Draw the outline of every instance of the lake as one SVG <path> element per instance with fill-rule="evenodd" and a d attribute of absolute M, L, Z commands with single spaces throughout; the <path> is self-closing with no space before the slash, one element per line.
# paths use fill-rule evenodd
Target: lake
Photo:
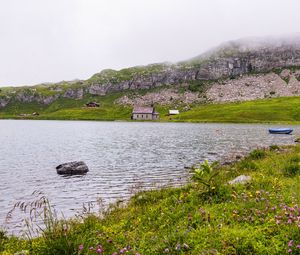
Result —
<path fill-rule="evenodd" d="M 43 191 L 58 211 L 62 211 L 67 218 L 82 209 L 83 202 L 95 201 L 100 197 L 106 204 L 121 199 L 126 199 L 131 195 L 134 186 L 141 186 L 146 189 L 166 185 L 179 185 L 185 182 L 188 174 L 185 168 L 206 159 L 213 161 L 235 153 L 239 151 L 247 151 L 260 146 L 267 146 L 273 144 L 286 144 L 293 143 L 296 134 L 300 134 L 300 126 L 292 126 L 295 135 L 271 135 L 266 131 L 271 125 L 235 124 L 212 124 L 113 122 L 12 120 L 0 120 L 0 225 L 14 230 L 14 224 L 8 224 L 4 222 L 8 211 L 19 201 L 28 201 L 32 198 L 31 194 L 36 190 Z M 90 169 L 87 175 L 66 177 L 57 175 L 55 167 L 62 163 L 76 160 L 84 160 Z M 19 216 L 17 214 L 14 223 L 16 223 Z"/>

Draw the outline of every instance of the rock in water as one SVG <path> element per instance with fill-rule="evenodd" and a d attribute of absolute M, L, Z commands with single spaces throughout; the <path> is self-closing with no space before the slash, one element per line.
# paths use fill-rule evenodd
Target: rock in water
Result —
<path fill-rule="evenodd" d="M 74 162 L 70 162 L 59 165 L 56 168 L 58 174 L 66 175 L 70 175 L 83 174 L 87 173 L 89 170 L 86 164 L 82 161 L 72 161 Z"/>

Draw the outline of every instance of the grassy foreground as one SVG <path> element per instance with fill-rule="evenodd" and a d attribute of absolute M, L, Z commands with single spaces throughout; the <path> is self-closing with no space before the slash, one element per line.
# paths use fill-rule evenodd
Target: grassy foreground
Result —
<path fill-rule="evenodd" d="M 0 234 L 0 254 L 67 254 L 136 254 L 276 254 L 300 254 L 300 145 L 280 148 L 272 145 L 269 150 L 263 149 L 255 150 L 247 157 L 231 165 L 223 166 L 213 164 L 203 163 L 199 169 L 194 169 L 193 180 L 190 184 L 180 188 L 171 188 L 137 193 L 126 206 L 114 205 L 107 210 L 98 215 L 87 214 L 72 220 L 64 221 L 58 221 L 44 196 L 34 205 L 42 210 L 41 216 L 47 228 L 40 231 L 40 238 L 30 238 L 30 227 L 27 233 L 28 239 L 19 239 L 15 237 L 7 237 L 4 233 Z M 228 181 L 242 174 L 249 175 L 252 179 L 245 184 L 228 185 Z"/>

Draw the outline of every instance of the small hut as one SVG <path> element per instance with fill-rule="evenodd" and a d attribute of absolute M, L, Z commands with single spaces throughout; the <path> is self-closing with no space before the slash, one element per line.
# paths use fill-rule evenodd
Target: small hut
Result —
<path fill-rule="evenodd" d="M 154 120 L 159 119 L 159 113 L 155 111 L 155 108 L 153 107 L 141 107 L 137 106 L 133 108 L 131 119 L 136 120 Z"/>
<path fill-rule="evenodd" d="M 178 115 L 179 114 L 179 110 L 169 110 L 169 115 Z"/>

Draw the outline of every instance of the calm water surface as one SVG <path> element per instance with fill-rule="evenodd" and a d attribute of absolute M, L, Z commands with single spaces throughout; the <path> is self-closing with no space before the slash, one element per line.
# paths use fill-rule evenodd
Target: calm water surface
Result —
<path fill-rule="evenodd" d="M 107 203 L 130 196 L 132 187 L 141 182 L 145 189 L 157 185 L 176 185 L 182 183 L 188 174 L 185 167 L 206 159 L 215 160 L 237 151 L 248 151 L 256 147 L 274 144 L 285 144 L 292 143 L 295 138 L 296 134 L 300 134 L 300 126 L 293 126 L 295 135 L 269 135 L 267 129 L 271 126 L 265 125 L 216 124 L 160 123 L 91 122 L 84 121 L 48 121 L 0 120 L 0 226 L 13 227 L 4 222 L 7 213 L 17 201 L 27 201 L 32 199 L 31 194 L 37 190 L 43 191 L 58 211 L 62 211 L 65 216 L 71 216 L 82 208 L 82 203 L 102 198 Z M 90 169 L 87 175 L 67 177 L 57 175 L 55 168 L 58 164 L 76 160 L 82 160 L 86 162 Z"/>

